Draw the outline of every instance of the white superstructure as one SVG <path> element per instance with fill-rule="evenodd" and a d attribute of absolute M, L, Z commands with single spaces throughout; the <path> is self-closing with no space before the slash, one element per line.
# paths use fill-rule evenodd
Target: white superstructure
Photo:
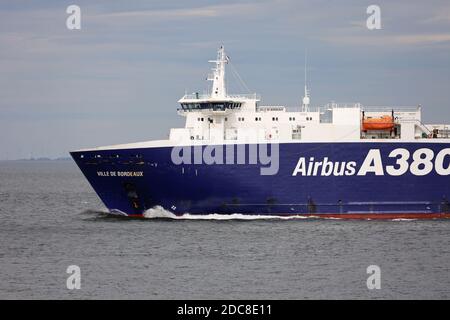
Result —
<path fill-rule="evenodd" d="M 179 114 L 186 117 L 186 123 L 185 128 L 171 129 L 170 140 L 185 143 L 193 143 L 200 141 L 207 143 L 248 142 L 266 142 L 270 141 L 289 142 L 316 142 L 361 141 L 369 139 L 394 139 L 408 141 L 422 139 L 448 137 L 450 127 L 445 125 L 423 125 L 421 119 L 421 107 L 365 107 L 358 103 L 346 104 L 331 103 L 323 107 L 311 108 L 309 92 L 306 83 L 306 69 L 304 95 L 301 106 L 290 108 L 283 106 L 265 106 L 259 104 L 260 100 L 258 94 L 240 95 L 227 94 L 225 82 L 225 67 L 229 60 L 222 45 L 218 52 L 216 60 L 209 61 L 215 63 L 213 74 L 207 78 L 213 82 L 210 94 L 187 94 L 178 101 L 181 105 Z M 364 130 L 362 123 L 368 119 L 376 119 L 384 116 L 392 118 L 392 130 Z"/>

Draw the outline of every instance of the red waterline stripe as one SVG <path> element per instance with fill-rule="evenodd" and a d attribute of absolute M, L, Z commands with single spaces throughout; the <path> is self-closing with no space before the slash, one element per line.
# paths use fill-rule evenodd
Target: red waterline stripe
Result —
<path fill-rule="evenodd" d="M 450 218 L 450 213 L 376 213 L 359 213 L 343 214 L 329 213 L 331 214 L 323 213 L 317 214 L 299 214 L 277 215 L 280 217 L 297 217 L 295 216 L 303 217 L 326 218 L 353 219 L 376 219 L 380 220 L 385 219 L 385 220 L 400 219 L 429 219 Z M 126 217 L 135 218 L 144 218 L 144 214 L 130 214 Z"/>

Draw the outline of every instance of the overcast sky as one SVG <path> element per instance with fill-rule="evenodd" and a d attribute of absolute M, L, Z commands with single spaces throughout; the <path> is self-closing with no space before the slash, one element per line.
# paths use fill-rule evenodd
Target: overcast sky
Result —
<path fill-rule="evenodd" d="M 183 125 L 183 118 L 176 114 L 177 101 L 185 92 L 202 91 L 207 88 L 206 76 L 211 66 L 206 61 L 215 57 L 217 47 L 224 44 L 234 66 L 251 90 L 262 95 L 262 104 L 295 106 L 300 103 L 303 92 L 304 53 L 307 48 L 312 105 L 322 105 L 333 100 L 339 102 L 359 102 L 365 105 L 394 105 L 411 106 L 422 104 L 425 122 L 450 123 L 450 1 L 402 1 L 300 1 L 296 0 L 248 1 L 129 1 L 34 1 L 2 0 L 0 6 L 0 160 L 46 156 L 51 157 L 68 156 L 68 151 L 78 148 L 166 138 L 170 128 Z M 377 4 L 381 8 L 382 30 L 367 30 L 367 6 Z M 81 30 L 66 29 L 67 6 L 72 4 L 81 6 Z M 229 78 L 231 88 L 239 89 Z"/>

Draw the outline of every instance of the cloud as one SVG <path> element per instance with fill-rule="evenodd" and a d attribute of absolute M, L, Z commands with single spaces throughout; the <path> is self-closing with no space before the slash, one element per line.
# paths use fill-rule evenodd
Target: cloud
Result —
<path fill-rule="evenodd" d="M 150 22 L 155 19 L 159 20 L 173 20 L 199 18 L 213 18 L 232 15 L 235 16 L 240 15 L 255 14 L 255 12 L 265 8 L 268 3 L 266 2 L 257 2 L 253 3 L 235 3 L 219 5 L 215 5 L 201 6 L 190 8 L 157 9 L 155 9 L 132 11 L 122 11 L 106 13 L 98 13 L 90 16 L 95 19 L 115 19 L 119 18 L 131 19 L 129 18 L 136 19 L 143 18 Z"/>
<path fill-rule="evenodd" d="M 363 35 L 350 35 L 330 36 L 322 37 L 322 40 L 335 44 L 342 45 L 378 46 L 389 46 L 390 49 L 399 48 L 406 50 L 407 48 L 412 46 L 417 47 L 422 47 L 428 45 L 450 44 L 450 33 L 437 33 L 433 34 L 418 34 L 382 35 L 375 35 L 371 34 Z M 374 33 L 378 31 L 370 31 Z"/>
<path fill-rule="evenodd" d="M 436 8 L 434 7 L 429 7 L 431 8 L 430 12 L 427 16 L 426 18 L 421 19 L 420 23 L 427 24 L 432 24 L 441 25 L 450 24 L 450 5 L 444 5 Z"/>
<path fill-rule="evenodd" d="M 403 45 L 417 45 L 434 44 L 445 43 L 450 41 L 450 33 L 442 33 L 440 34 L 421 34 L 405 35 L 393 36 L 390 38 L 391 42 L 396 42 Z"/>

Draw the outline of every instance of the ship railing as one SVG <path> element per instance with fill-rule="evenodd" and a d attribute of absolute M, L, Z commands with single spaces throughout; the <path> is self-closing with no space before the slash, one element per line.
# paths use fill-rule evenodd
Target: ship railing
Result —
<path fill-rule="evenodd" d="M 326 110 L 327 109 L 340 108 L 362 108 L 362 105 L 359 103 L 338 103 L 332 102 L 325 105 Z"/>
<path fill-rule="evenodd" d="M 415 123 L 422 131 L 424 135 L 420 138 L 434 138 L 449 139 L 450 137 L 450 126 L 446 125 L 442 125 L 424 124 L 423 122 L 418 119 L 402 119 L 399 124 L 406 123 Z"/>
<path fill-rule="evenodd" d="M 416 121 L 420 124 L 418 126 L 426 133 L 428 134 L 428 138 L 438 138 L 449 139 L 450 137 L 450 129 L 448 125 L 444 125 L 424 124 L 422 121 L 418 120 Z"/>
<path fill-rule="evenodd" d="M 448 139 L 450 138 L 450 129 L 437 129 L 437 130 L 436 134 L 437 132 L 438 137 Z"/>
<path fill-rule="evenodd" d="M 239 99 L 259 100 L 261 100 L 261 96 L 258 94 L 254 93 L 252 94 L 230 94 L 226 96 L 226 98 Z"/>
<path fill-rule="evenodd" d="M 362 106 L 362 110 L 370 112 L 391 112 L 392 110 L 395 112 L 416 112 L 420 110 L 420 106 Z"/>
<path fill-rule="evenodd" d="M 236 99 L 255 100 L 260 100 L 261 96 L 255 93 L 253 94 L 230 94 L 226 95 L 223 99 Z M 191 99 L 189 100 L 196 99 L 217 99 L 210 96 L 212 95 L 208 94 L 192 93 L 194 94 L 186 94 L 180 99 Z"/>
<path fill-rule="evenodd" d="M 257 110 L 259 111 L 257 112 L 288 112 L 309 113 L 314 113 L 323 111 L 325 109 L 322 107 L 310 107 L 309 106 L 308 111 L 304 111 L 302 107 L 300 106 L 269 106 L 263 105 L 265 106 L 258 106 Z"/>
<path fill-rule="evenodd" d="M 314 113 L 319 112 L 319 113 L 324 111 L 324 107 L 309 107 L 308 110 L 309 111 L 305 111 L 302 106 L 286 106 L 285 108 L 286 112 L 291 112 L 308 113 Z"/>
<path fill-rule="evenodd" d="M 278 111 L 282 112 L 286 111 L 286 107 L 284 106 L 268 106 L 264 105 L 266 106 L 258 106 L 258 111 L 262 112 L 273 111 Z"/>
<path fill-rule="evenodd" d="M 390 112 L 393 110 L 399 112 L 415 112 L 419 111 L 421 107 L 419 106 L 365 106 L 360 103 L 338 103 L 332 102 L 325 105 L 326 110 L 327 109 L 340 108 L 359 108 L 362 110 L 372 112 Z"/>

